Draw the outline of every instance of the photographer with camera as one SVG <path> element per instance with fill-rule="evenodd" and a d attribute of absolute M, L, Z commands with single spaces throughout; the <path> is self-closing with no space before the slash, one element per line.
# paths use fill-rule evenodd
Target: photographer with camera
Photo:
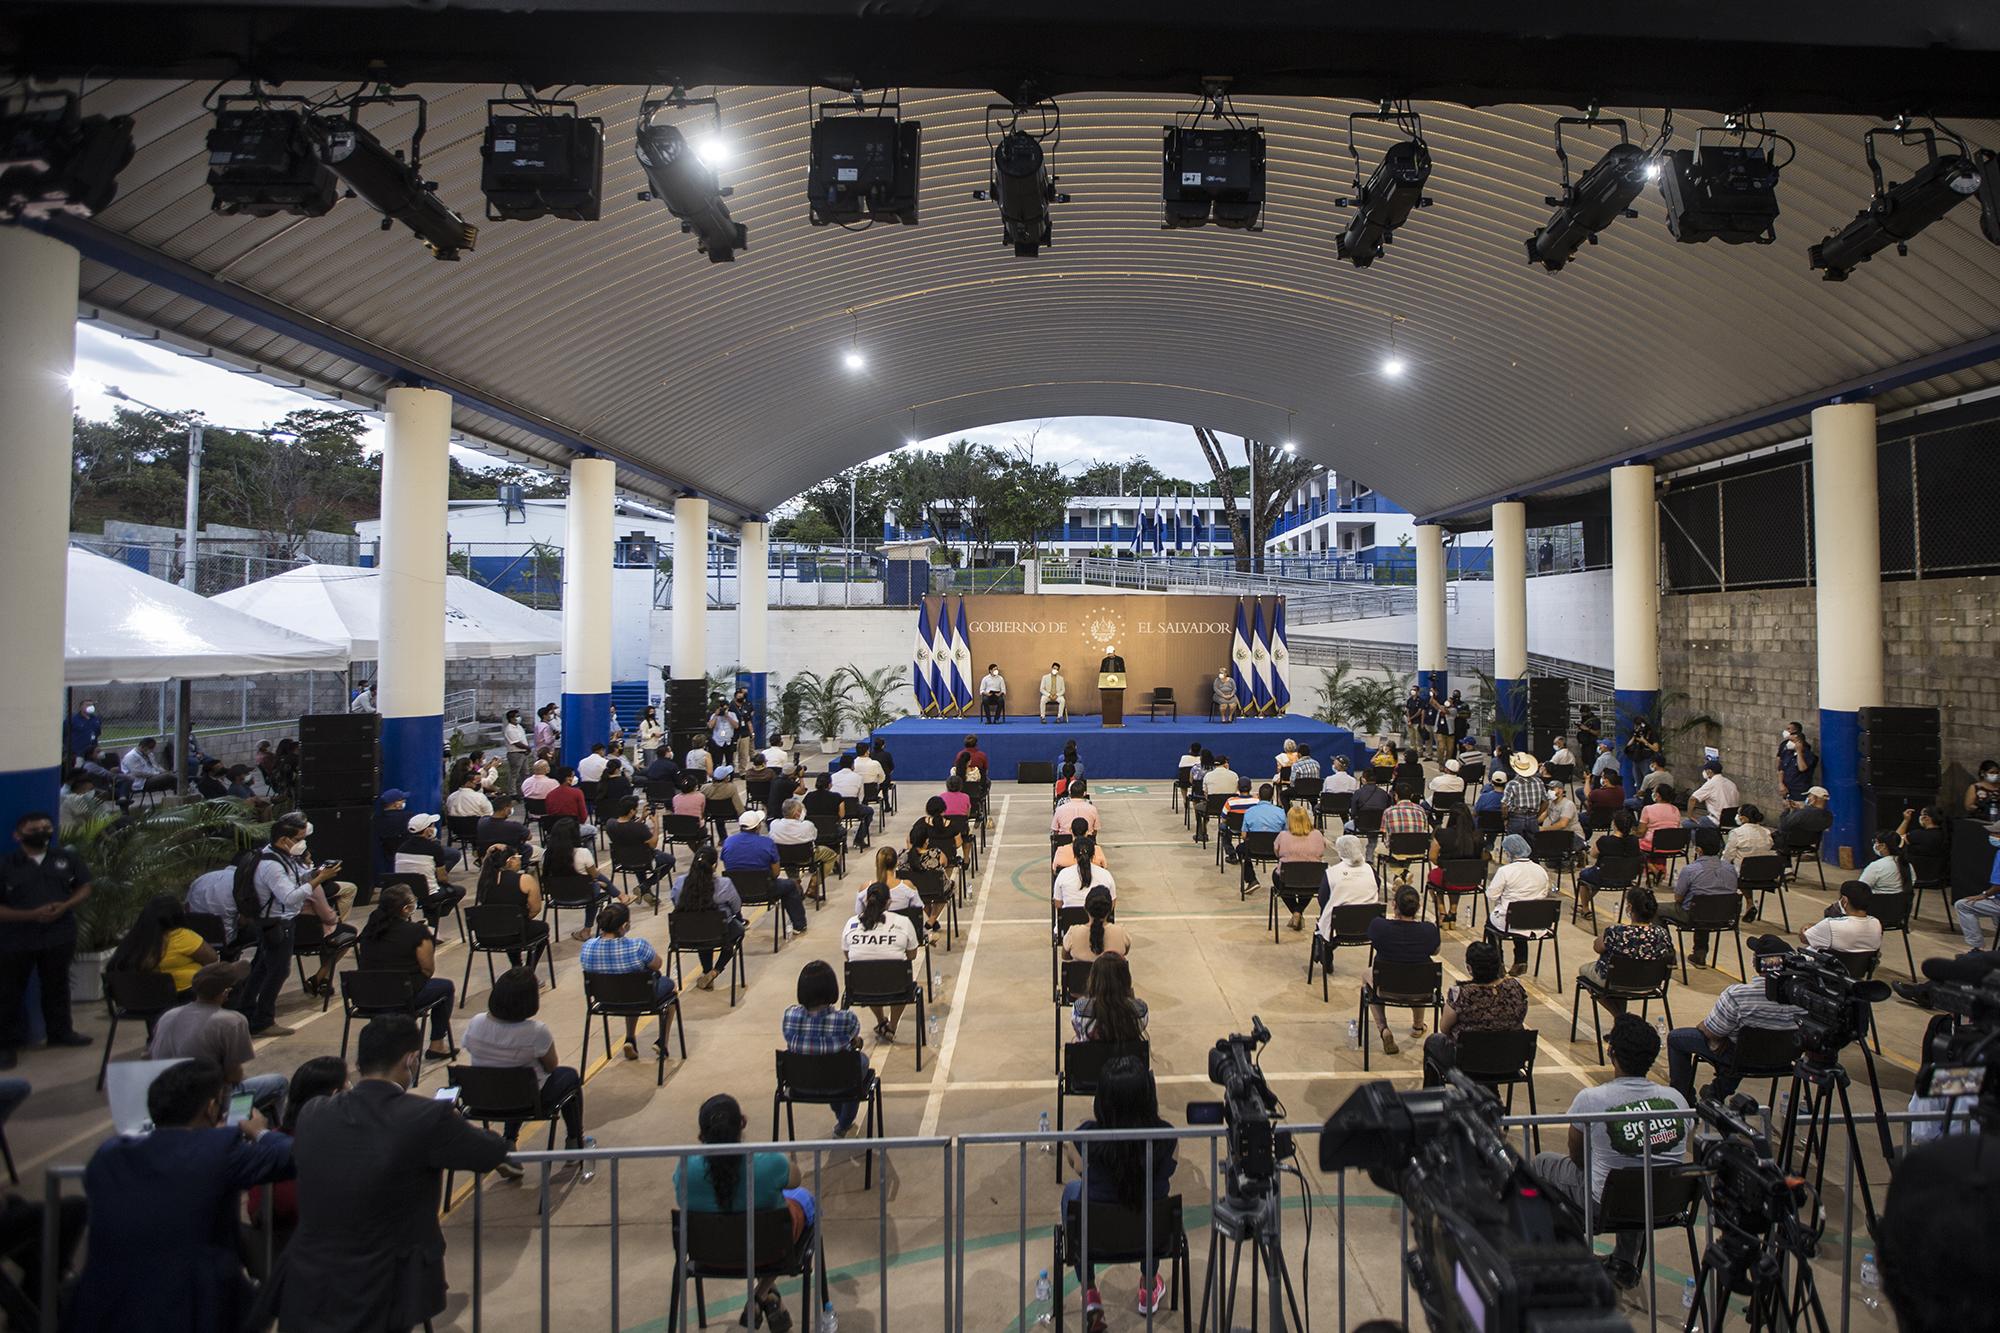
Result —
<path fill-rule="evenodd" d="M 1613 1169 L 1685 1161 L 1689 1126 L 1683 1118 L 1655 1113 L 1689 1110 L 1688 1102 L 1676 1089 L 1651 1082 L 1648 1075 L 1660 1052 L 1660 1037 L 1653 1027 L 1635 1015 L 1623 1014 L 1614 1021 L 1607 1042 L 1615 1077 L 1598 1086 L 1583 1089 L 1567 1110 L 1571 1115 L 1605 1113 L 1626 1118 L 1569 1127 L 1567 1153 L 1540 1153 L 1531 1165 L 1549 1189 L 1582 1213 L 1586 1187 L 1593 1201 L 1601 1200 L 1606 1180 Z M 1645 1231 L 1618 1232 L 1612 1254 L 1603 1264 L 1614 1285 L 1622 1291 L 1637 1287 L 1649 1237 Z M 1589 1140 L 1589 1177 L 1584 1175 L 1586 1133 Z"/>
<path fill-rule="evenodd" d="M 1756 977 L 1725 989 L 1717 999 L 1709 1015 L 1695 1027 L 1672 1029 L 1666 1040 L 1670 1083 L 1689 1102 L 1695 1101 L 1694 1072 L 1697 1061 L 1714 1065 L 1717 1075 L 1704 1091 L 1709 1097 L 1724 1098 L 1734 1092 L 1740 1082 L 1730 1071 L 1737 1035 L 1745 1028 L 1796 1030 L 1801 1016 L 1798 1008 L 1773 1001 L 1766 995 L 1766 977 L 1793 948 L 1787 941 L 1773 935 L 1761 935 L 1748 941 Z"/>

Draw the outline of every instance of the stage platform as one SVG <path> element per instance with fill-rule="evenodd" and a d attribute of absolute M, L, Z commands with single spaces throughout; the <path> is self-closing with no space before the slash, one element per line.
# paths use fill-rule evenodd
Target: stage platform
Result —
<path fill-rule="evenodd" d="M 1366 753 L 1350 731 L 1298 715 L 1269 718 L 1243 718 L 1227 725 L 1201 719 L 1167 720 L 1129 719 L 1123 728 L 1105 728 L 1098 717 L 1074 718 L 1066 722 L 1039 723 L 1033 716 L 1010 716 L 1003 724 L 982 724 L 975 718 L 902 718 L 880 729 L 896 763 L 899 784 L 928 781 L 947 773 L 967 734 L 976 734 L 991 760 L 993 780 L 1013 781 L 1020 761 L 1056 761 L 1068 740 L 1076 740 L 1088 780 L 1119 779 L 1166 780 L 1176 775 L 1179 757 L 1195 742 L 1232 757 L 1235 770 L 1248 775 L 1269 775 L 1286 738 L 1308 744 L 1324 767 L 1344 753 L 1353 765 Z"/>

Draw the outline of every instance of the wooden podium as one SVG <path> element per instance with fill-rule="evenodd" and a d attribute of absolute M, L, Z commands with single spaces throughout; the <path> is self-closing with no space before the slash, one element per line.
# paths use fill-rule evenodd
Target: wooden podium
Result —
<path fill-rule="evenodd" d="M 1123 701 L 1126 685 L 1126 674 L 1122 672 L 1099 672 L 1098 687 L 1100 691 L 1102 726 L 1106 728 L 1122 728 L 1124 724 Z"/>

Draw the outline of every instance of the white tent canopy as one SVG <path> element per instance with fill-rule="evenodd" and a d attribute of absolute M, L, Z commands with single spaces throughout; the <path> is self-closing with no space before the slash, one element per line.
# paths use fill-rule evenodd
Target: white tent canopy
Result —
<path fill-rule="evenodd" d="M 211 601 L 300 632 L 323 636 L 343 645 L 355 660 L 379 660 L 379 569 L 308 564 L 215 596 Z M 556 654 L 561 651 L 561 624 L 556 618 L 531 609 L 463 577 L 447 575 L 443 631 L 446 659 L 499 658 Z"/>
<path fill-rule="evenodd" d="M 245 676 L 313 670 L 345 671 L 350 654 L 339 645 L 226 606 L 98 554 L 71 547 L 68 556 L 65 632 L 65 682 L 72 686 L 118 682 L 133 683 Z"/>

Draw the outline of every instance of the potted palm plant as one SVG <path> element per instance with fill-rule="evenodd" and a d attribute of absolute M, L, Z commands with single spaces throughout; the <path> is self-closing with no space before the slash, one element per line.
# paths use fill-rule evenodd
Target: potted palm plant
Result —
<path fill-rule="evenodd" d="M 92 891 L 78 909 L 78 939 L 71 965 L 72 999 L 91 1003 L 103 997 L 102 968 L 145 902 L 160 893 L 182 896 L 195 876 L 227 864 L 240 852 L 264 841 L 270 826 L 257 820 L 246 802 L 223 799 L 139 811 L 121 820 L 114 811 L 63 829 L 63 841 L 93 874 Z"/>
<path fill-rule="evenodd" d="M 907 684 L 907 669 L 899 664 L 864 673 L 852 666 L 846 668 L 850 682 L 861 697 L 854 706 L 851 714 L 864 737 L 904 714 L 900 709 L 891 710 L 889 697 Z"/>
<path fill-rule="evenodd" d="M 850 720 L 853 712 L 852 696 L 855 688 L 848 668 L 842 667 L 824 675 L 808 670 L 799 673 L 793 680 L 800 692 L 803 725 L 810 727 L 819 738 L 822 753 L 832 753 L 843 725 Z"/>
<path fill-rule="evenodd" d="M 804 699 L 801 677 L 795 675 L 786 682 L 778 694 L 779 746 L 789 752 L 795 746 L 799 732 Z"/>

